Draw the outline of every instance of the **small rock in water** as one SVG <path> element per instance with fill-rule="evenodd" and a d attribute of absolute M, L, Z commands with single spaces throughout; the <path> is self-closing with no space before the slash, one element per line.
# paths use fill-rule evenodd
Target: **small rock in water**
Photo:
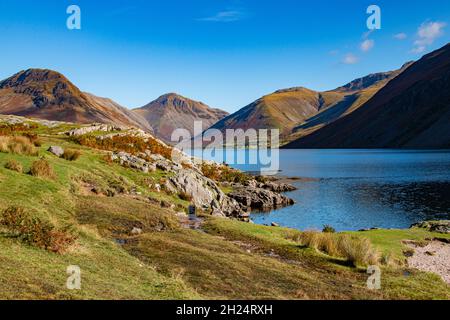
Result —
<path fill-rule="evenodd" d="M 271 225 L 273 227 L 279 227 L 280 225 L 278 223 L 272 222 Z"/>

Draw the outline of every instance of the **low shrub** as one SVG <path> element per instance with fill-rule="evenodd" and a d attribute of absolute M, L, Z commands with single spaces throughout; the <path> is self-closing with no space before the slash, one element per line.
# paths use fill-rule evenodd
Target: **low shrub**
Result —
<path fill-rule="evenodd" d="M 254 179 L 248 174 L 240 171 L 229 167 L 224 165 L 218 166 L 220 165 L 215 165 L 203 163 L 201 167 L 202 174 L 210 179 L 219 182 L 240 183 L 244 183 L 248 181 Z"/>
<path fill-rule="evenodd" d="M 322 232 L 327 233 L 336 233 L 336 231 L 333 227 L 329 225 L 325 225 L 323 228 Z"/>
<path fill-rule="evenodd" d="M 29 245 L 33 246 L 57 253 L 62 253 L 71 245 L 75 242 L 76 237 L 64 231 L 56 230 L 50 223 L 42 221 L 41 219 L 32 216 L 21 207 L 10 207 L 2 212 L 0 219 L 0 225 L 4 226 L 15 236 L 23 242 Z"/>
<path fill-rule="evenodd" d="M 38 125 L 33 123 L 29 124 L 25 123 L 21 123 L 17 124 L 1 124 L 0 127 L 0 136 L 7 136 L 22 132 L 27 132 L 38 128 Z"/>
<path fill-rule="evenodd" d="M 22 136 L 0 136 L 0 152 L 7 153 L 11 153 L 20 155 L 37 156 L 38 154 L 38 150 L 35 146 L 30 140 L 29 138 Z"/>
<path fill-rule="evenodd" d="M 10 170 L 15 171 L 19 173 L 21 173 L 23 172 L 23 168 L 21 164 L 15 160 L 13 159 L 14 160 L 10 160 L 5 164 L 5 168 Z"/>
<path fill-rule="evenodd" d="M 36 146 L 34 147 L 38 147 L 38 148 L 42 146 L 42 141 L 39 139 L 35 141 L 32 143 Z"/>
<path fill-rule="evenodd" d="M 48 161 L 44 159 L 40 159 L 38 160 L 33 162 L 30 170 L 30 174 L 33 176 L 43 178 L 55 179 L 56 175 L 53 169 Z"/>
<path fill-rule="evenodd" d="M 153 154 L 157 154 L 161 155 L 167 159 L 172 159 L 172 148 L 163 144 L 157 140 L 149 137 L 145 139 L 141 137 L 131 136 L 121 136 L 119 135 L 107 138 L 98 137 L 88 134 L 84 135 L 72 137 L 73 141 L 81 145 L 102 150 L 113 151 L 123 151 L 134 155 L 144 153 L 148 150 Z M 152 159 L 146 159 L 150 161 Z"/>
<path fill-rule="evenodd" d="M 106 163 L 106 164 L 111 166 L 114 162 L 112 159 L 111 154 L 106 154 L 102 156 L 101 159 L 102 160 Z"/>
<path fill-rule="evenodd" d="M 66 149 L 61 157 L 62 158 L 69 161 L 74 161 L 78 160 L 81 155 L 81 152 L 78 150 L 70 149 Z"/>

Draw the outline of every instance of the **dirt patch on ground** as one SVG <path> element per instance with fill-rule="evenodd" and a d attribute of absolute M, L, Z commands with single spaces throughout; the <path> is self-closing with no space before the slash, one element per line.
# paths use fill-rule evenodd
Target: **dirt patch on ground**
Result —
<path fill-rule="evenodd" d="M 446 283 L 450 284 L 450 244 L 439 241 L 431 241 L 425 246 L 416 244 L 412 242 L 408 242 L 408 246 L 414 250 L 414 254 L 407 260 L 410 267 L 418 269 L 423 271 L 435 273 L 441 276 Z"/>

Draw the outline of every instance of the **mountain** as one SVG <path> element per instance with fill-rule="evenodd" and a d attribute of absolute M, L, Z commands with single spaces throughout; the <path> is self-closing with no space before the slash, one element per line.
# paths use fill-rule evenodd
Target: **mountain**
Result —
<path fill-rule="evenodd" d="M 130 126 L 134 126 L 148 131 L 152 130 L 146 121 L 131 111 L 121 106 L 109 99 L 97 97 L 93 95 L 82 92 L 63 75 L 55 71 L 40 69 L 30 69 L 18 73 L 7 79 L 0 82 L 0 114 L 8 114 L 52 120 L 82 123 L 91 123 L 96 122 Z"/>
<path fill-rule="evenodd" d="M 167 142 L 171 142 L 171 136 L 174 130 L 178 128 L 187 129 L 193 136 L 194 132 L 194 121 L 202 121 L 204 130 L 228 115 L 228 113 L 219 109 L 214 109 L 203 103 L 192 100 L 174 93 L 170 93 L 160 97 L 143 107 L 133 110 L 138 115 L 144 118 L 154 130 L 156 136 Z"/>
<path fill-rule="evenodd" d="M 334 102 L 338 97 L 331 96 L 323 97 L 317 92 L 301 87 L 277 91 L 259 99 L 235 113 L 227 117 L 216 124 L 211 128 L 223 131 L 227 129 L 242 129 L 246 130 L 251 128 L 258 129 L 277 128 L 281 130 L 283 134 L 289 133 L 297 124 L 316 114 L 322 108 Z"/>
<path fill-rule="evenodd" d="M 322 110 L 317 114 L 306 120 L 300 125 L 294 128 L 288 140 L 294 140 L 310 134 L 331 123 L 351 113 L 356 110 L 369 100 L 382 88 L 391 80 L 395 78 L 410 66 L 414 62 L 408 62 L 399 69 L 397 70 L 372 74 L 352 81 L 343 86 L 327 92 L 329 94 L 341 94 L 341 98 L 329 107 Z"/>
<path fill-rule="evenodd" d="M 354 111 L 370 98 L 390 80 L 404 70 L 409 64 L 399 70 L 374 74 L 353 81 L 337 89 L 324 92 L 318 92 L 302 87 L 298 87 L 277 91 L 259 99 L 235 113 L 215 124 L 212 128 L 224 131 L 228 129 L 280 129 L 282 140 L 289 141 L 311 133 L 343 116 Z"/>
<path fill-rule="evenodd" d="M 450 142 L 450 43 L 445 46 L 425 56 L 420 60 L 414 63 L 387 84 L 357 110 L 309 135 L 294 141 L 285 147 L 290 148 L 450 148 Z"/>

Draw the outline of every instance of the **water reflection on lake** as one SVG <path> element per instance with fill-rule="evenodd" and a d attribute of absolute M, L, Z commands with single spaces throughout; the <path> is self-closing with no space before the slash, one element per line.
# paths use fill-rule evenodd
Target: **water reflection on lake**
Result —
<path fill-rule="evenodd" d="M 280 150 L 280 174 L 284 176 L 308 178 L 294 183 L 299 189 L 287 195 L 296 200 L 296 205 L 266 213 L 254 213 L 251 218 L 258 224 L 268 224 L 275 222 L 281 225 L 301 229 L 320 229 L 326 224 L 333 226 L 338 230 L 355 230 L 374 227 L 385 228 L 405 228 L 418 221 L 429 219 L 450 219 L 450 151 L 396 150 Z M 243 170 L 254 171 L 259 169 L 259 165 L 240 164 L 232 166 Z M 248 155 L 256 150 L 237 150 Z M 237 152 L 230 149 L 226 152 Z"/>

